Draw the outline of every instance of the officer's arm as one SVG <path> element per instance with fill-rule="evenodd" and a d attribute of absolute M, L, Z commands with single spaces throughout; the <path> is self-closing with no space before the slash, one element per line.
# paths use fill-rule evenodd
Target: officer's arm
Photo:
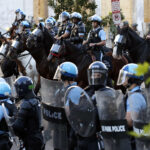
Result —
<path fill-rule="evenodd" d="M 131 112 L 127 112 L 126 114 L 126 118 L 128 126 L 131 127 L 132 127 L 133 122 L 131 116 Z"/>

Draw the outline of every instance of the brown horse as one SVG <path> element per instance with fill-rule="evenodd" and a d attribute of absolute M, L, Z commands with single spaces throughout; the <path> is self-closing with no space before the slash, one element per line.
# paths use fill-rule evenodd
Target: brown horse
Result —
<path fill-rule="evenodd" d="M 90 64 L 93 62 L 90 54 L 85 51 L 84 52 L 78 49 L 77 49 L 64 40 L 62 43 L 62 47 L 58 55 L 56 55 L 60 57 L 61 60 L 62 58 L 66 61 L 70 61 L 76 64 L 79 70 L 79 76 L 77 80 L 80 84 L 80 86 L 84 87 L 88 85 L 87 74 L 87 70 Z M 112 52 L 107 52 L 109 53 L 106 53 L 104 58 L 107 58 L 103 61 L 106 63 L 111 63 L 111 69 L 109 69 L 109 79 L 110 77 L 113 81 L 114 79 L 114 86 L 116 89 L 121 88 L 116 85 L 119 72 L 122 67 L 128 63 L 127 59 L 124 57 L 120 60 L 114 59 L 112 56 Z M 54 61 L 55 57 L 52 57 L 52 60 L 51 58 L 50 62 Z M 51 52 L 48 57 L 48 61 L 51 56 Z M 108 62 L 105 61 L 110 61 Z"/>

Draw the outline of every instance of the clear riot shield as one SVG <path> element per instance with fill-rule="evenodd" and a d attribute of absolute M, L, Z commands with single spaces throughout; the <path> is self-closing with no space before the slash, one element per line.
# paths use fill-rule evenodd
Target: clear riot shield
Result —
<path fill-rule="evenodd" d="M 125 113 L 123 99 L 123 95 L 120 91 L 116 91 L 112 89 L 108 88 L 101 90 L 95 92 L 98 112 L 100 122 L 101 130 L 101 134 L 103 138 L 104 146 L 105 150 L 131 150 L 130 142 L 126 132 L 127 130 L 127 123 L 125 119 Z"/>
<path fill-rule="evenodd" d="M 2 108 L 4 115 L 4 117 L 8 127 L 10 139 L 15 145 L 19 150 L 20 145 L 18 137 L 16 136 L 13 130 L 12 126 L 14 122 L 14 119 L 12 117 L 8 116 L 6 108 L 4 103 L 2 103 Z"/>
<path fill-rule="evenodd" d="M 140 108 L 138 112 L 136 111 L 135 113 L 134 109 L 135 107 L 132 102 L 133 102 L 132 99 L 134 97 L 130 97 L 130 99 L 129 103 L 131 107 L 131 114 L 133 122 L 133 131 L 140 136 L 141 136 L 140 138 L 136 138 L 136 150 L 150 150 L 150 137 L 149 133 L 144 133 L 144 126 L 148 125 L 150 122 L 150 89 L 143 89 L 143 91 L 141 91 L 141 95 L 142 94 L 144 99 L 146 100 L 146 104 L 143 103 L 142 99 L 140 100 L 141 102 L 141 104 L 139 108 Z M 139 96 L 138 94 L 137 96 Z M 141 98 L 140 96 L 139 98 Z"/>
<path fill-rule="evenodd" d="M 46 79 L 42 77 L 41 78 L 41 90 L 42 102 L 43 108 L 42 106 L 43 119 L 42 123 L 44 127 L 44 137 L 46 144 L 46 150 L 52 149 L 67 150 L 68 146 L 67 135 L 67 121 L 64 109 L 64 97 L 63 84 L 60 82 Z"/>
<path fill-rule="evenodd" d="M 72 86 L 66 91 L 65 98 L 65 110 L 67 118 L 71 126 L 77 134 L 78 134 L 83 137 L 88 137 L 93 135 L 96 131 L 96 111 L 94 106 L 90 98 L 86 92 L 81 88 L 77 86 Z"/>
<path fill-rule="evenodd" d="M 6 82 L 10 85 L 13 98 L 14 97 L 16 97 L 16 93 L 14 85 L 15 77 L 16 76 L 12 76 L 10 77 L 4 78 Z"/>

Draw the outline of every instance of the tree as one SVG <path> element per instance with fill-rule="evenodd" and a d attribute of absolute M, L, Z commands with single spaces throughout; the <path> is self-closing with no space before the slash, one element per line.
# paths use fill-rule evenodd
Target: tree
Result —
<path fill-rule="evenodd" d="M 83 17 L 83 21 L 86 25 L 86 31 L 88 32 L 91 28 L 91 23 L 90 23 L 88 18 L 93 15 L 95 14 L 95 10 L 97 7 L 97 6 L 94 1 L 92 2 L 91 2 L 88 0 L 48 0 L 49 3 L 48 3 L 53 9 L 54 7 L 54 11 L 56 15 L 55 16 L 56 19 L 58 19 L 60 13 L 64 11 L 66 11 L 70 13 L 75 12 L 75 11 L 81 13 Z"/>

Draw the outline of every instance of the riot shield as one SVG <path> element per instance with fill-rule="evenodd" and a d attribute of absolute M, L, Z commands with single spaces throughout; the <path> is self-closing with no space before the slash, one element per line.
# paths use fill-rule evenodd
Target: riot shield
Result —
<path fill-rule="evenodd" d="M 46 79 L 42 77 L 41 78 L 41 87 L 42 105 L 43 121 L 42 121 L 44 128 L 44 137 L 46 144 L 46 150 L 52 149 L 67 150 L 68 146 L 67 135 L 67 126 L 66 122 L 67 122 L 65 113 L 64 108 L 64 97 L 63 84 L 60 82 Z"/>
<path fill-rule="evenodd" d="M 15 77 L 16 76 L 9 76 L 11 77 L 4 78 L 6 82 L 10 85 L 13 98 L 14 97 L 16 97 L 16 93 L 14 85 Z"/>
<path fill-rule="evenodd" d="M 133 122 L 133 130 L 138 136 L 139 134 L 139 138 L 136 138 L 136 150 L 149 150 L 150 148 L 150 135 L 147 134 L 149 133 L 143 133 L 145 132 L 144 130 L 144 126 L 148 125 L 150 122 L 150 89 L 143 89 L 143 91 L 141 91 L 141 93 L 146 102 L 146 106 L 142 105 L 141 106 L 138 112 L 136 111 L 135 113 L 133 106 L 134 108 L 132 101 L 132 97 L 130 97 L 130 99 L 129 103 L 131 107 L 131 114 Z"/>
<path fill-rule="evenodd" d="M 125 113 L 123 99 L 123 95 L 120 91 L 116 91 L 110 88 L 105 88 L 107 89 L 100 90 L 95 92 L 98 112 L 100 122 L 101 130 L 101 134 L 103 138 L 105 150 L 131 150 L 130 142 L 126 132 L 127 130 L 127 123 L 125 119 Z"/>
<path fill-rule="evenodd" d="M 92 136 L 95 132 L 96 134 L 96 110 L 90 98 L 86 92 L 81 88 L 77 86 L 72 86 L 66 91 L 65 98 L 65 110 L 67 118 L 71 126 L 77 134 L 78 134 L 83 137 L 87 137 Z"/>
<path fill-rule="evenodd" d="M 11 142 L 13 142 L 18 149 L 20 147 L 19 143 L 19 139 L 18 138 L 15 134 L 13 130 L 12 125 L 14 123 L 14 119 L 12 117 L 8 116 L 7 111 L 5 107 L 5 105 L 6 104 L 2 103 L 2 108 L 5 120 L 7 124 L 9 132 L 9 134 Z"/>

